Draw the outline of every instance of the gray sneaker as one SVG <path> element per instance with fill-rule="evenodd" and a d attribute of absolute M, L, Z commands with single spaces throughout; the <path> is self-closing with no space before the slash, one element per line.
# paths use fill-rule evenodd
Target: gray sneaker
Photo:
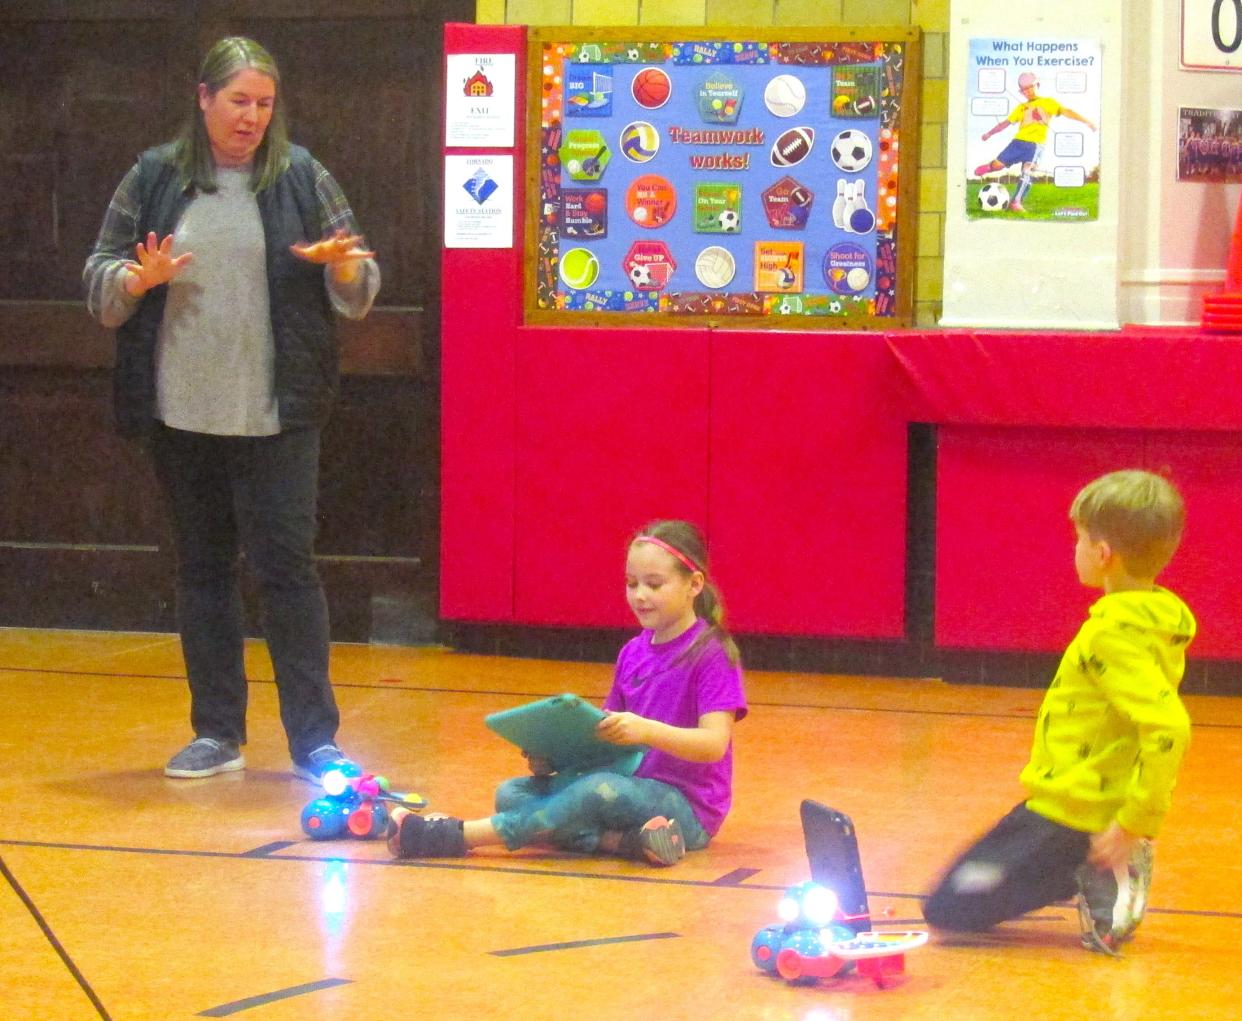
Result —
<path fill-rule="evenodd" d="M 1119 947 L 1132 938 L 1145 913 L 1152 874 L 1153 850 L 1151 841 L 1144 839 L 1136 843 L 1126 866 L 1110 871 L 1101 872 L 1089 864 L 1082 865 L 1076 875 L 1079 893 L 1077 901 L 1083 945 L 1088 949 L 1115 956 L 1119 956 Z"/>
<path fill-rule="evenodd" d="M 335 743 L 329 742 L 318 747 L 309 753 L 306 758 L 300 761 L 295 760 L 293 764 L 293 773 L 299 777 L 314 783 L 319 783 L 322 779 L 324 772 L 331 767 L 340 763 L 350 763 L 349 759 Z"/>
<path fill-rule="evenodd" d="M 1126 869 L 1126 881 L 1123 885 L 1123 893 L 1127 899 L 1127 906 L 1123 923 L 1114 933 L 1116 943 L 1121 944 L 1131 939 L 1145 915 L 1153 868 L 1154 850 L 1152 842 L 1146 838 L 1136 842 Z"/>
<path fill-rule="evenodd" d="M 220 773 L 245 769 L 245 761 L 236 743 L 222 742 L 211 738 L 197 737 L 169 760 L 164 771 L 166 776 L 177 778 L 198 778 L 211 776 Z"/>

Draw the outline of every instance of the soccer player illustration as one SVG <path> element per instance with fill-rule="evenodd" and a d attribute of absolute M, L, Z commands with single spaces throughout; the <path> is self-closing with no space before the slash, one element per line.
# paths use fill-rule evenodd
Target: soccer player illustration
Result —
<path fill-rule="evenodd" d="M 1009 207 L 1012 211 L 1025 212 L 1023 201 L 1032 184 L 1032 174 L 1041 157 L 1052 119 L 1061 116 L 1083 123 L 1093 131 L 1097 131 L 1096 124 L 1050 97 L 1038 95 L 1040 83 L 1034 72 L 1023 72 L 1018 79 L 1018 88 L 1025 100 L 1011 111 L 1005 120 L 1000 121 L 982 135 L 982 140 L 986 141 L 1012 124 L 1019 125 L 1014 137 L 997 156 L 990 161 L 975 168 L 975 175 L 981 177 L 1007 168 L 1015 164 L 1021 164 L 1021 176 L 1018 189 Z"/>

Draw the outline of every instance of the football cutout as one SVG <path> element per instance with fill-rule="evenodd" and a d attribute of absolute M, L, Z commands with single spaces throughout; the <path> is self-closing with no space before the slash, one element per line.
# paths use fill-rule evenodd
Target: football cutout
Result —
<path fill-rule="evenodd" d="M 810 154 L 814 140 L 814 129 L 808 126 L 797 126 L 782 132 L 773 143 L 770 154 L 771 165 L 784 168 L 794 166 L 803 161 Z"/>
<path fill-rule="evenodd" d="M 862 170 L 871 162 L 873 151 L 871 139 L 865 132 L 850 127 L 838 133 L 833 140 L 830 150 L 832 160 L 839 169 L 847 173 L 854 173 Z"/>

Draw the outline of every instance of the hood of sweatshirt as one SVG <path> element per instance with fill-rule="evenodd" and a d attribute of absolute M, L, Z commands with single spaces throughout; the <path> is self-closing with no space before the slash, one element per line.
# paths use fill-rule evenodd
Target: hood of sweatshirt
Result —
<path fill-rule="evenodd" d="M 1110 593 L 1100 598 L 1089 610 L 1090 617 L 1102 624 L 1122 630 L 1142 633 L 1166 646 L 1183 652 L 1195 635 L 1197 627 L 1196 620 L 1188 607 L 1177 595 L 1157 585 L 1152 591 L 1138 590 Z"/>

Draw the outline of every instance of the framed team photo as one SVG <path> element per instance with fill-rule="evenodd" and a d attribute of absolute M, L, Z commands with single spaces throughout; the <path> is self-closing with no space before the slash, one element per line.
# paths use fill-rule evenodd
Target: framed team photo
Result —
<path fill-rule="evenodd" d="M 1242 181 L 1242 110 L 1189 107 L 1180 107 L 1178 116 L 1177 159 L 1177 181 L 1208 183 L 1221 183 Z"/>

